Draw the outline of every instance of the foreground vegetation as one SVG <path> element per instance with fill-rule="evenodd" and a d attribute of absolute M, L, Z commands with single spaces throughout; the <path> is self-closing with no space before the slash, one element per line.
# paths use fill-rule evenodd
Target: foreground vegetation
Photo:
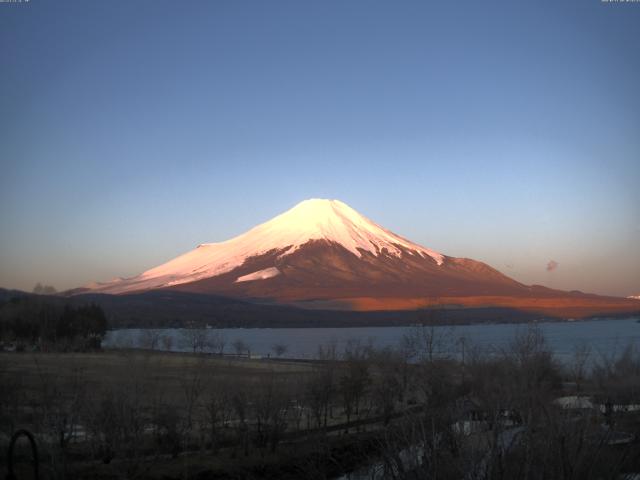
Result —
<path fill-rule="evenodd" d="M 43 478 L 282 478 L 335 478 L 354 470 L 352 478 L 433 479 L 619 479 L 640 469 L 640 410 L 640 353 L 633 345 L 614 357 L 594 357 L 587 347 L 576 350 L 572 364 L 561 367 L 555 361 L 538 329 L 523 330 L 503 352 L 483 352 L 462 339 L 463 359 L 442 359 L 437 354 L 443 342 L 454 341 L 440 330 L 418 326 L 399 348 L 380 350 L 353 340 L 339 353 L 334 344 L 320 348 L 317 361 L 253 360 L 202 354 L 180 354 L 130 350 L 87 353 L 0 353 L 0 424 L 3 466 L 9 434 L 20 427 L 33 431 L 39 444 Z M 20 448 L 23 472 L 28 470 L 28 451 Z"/>

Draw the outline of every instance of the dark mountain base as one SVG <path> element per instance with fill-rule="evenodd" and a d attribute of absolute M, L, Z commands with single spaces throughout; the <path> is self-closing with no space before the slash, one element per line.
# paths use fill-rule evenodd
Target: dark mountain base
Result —
<path fill-rule="evenodd" d="M 592 307 L 583 307 L 558 304 L 553 310 L 547 306 L 539 309 L 484 305 L 478 300 L 475 305 L 456 304 L 449 299 L 447 303 L 424 308 L 364 311 L 333 310 L 325 303 L 317 303 L 313 309 L 281 305 L 258 303 L 220 296 L 190 293 L 166 290 L 127 295 L 86 294 L 69 297 L 53 296 L 38 296 L 47 301 L 62 304 L 80 305 L 94 303 L 102 307 L 108 318 L 110 328 L 192 327 L 245 328 L 326 327 L 402 326 L 424 323 L 434 324 L 515 323 L 562 320 L 573 318 L 628 316 L 640 315 L 640 304 L 635 310 L 628 307 L 622 311 L 602 308 L 594 311 Z M 33 296 L 29 293 L 0 289 L 0 303 L 17 296 Z M 539 301 L 544 305 L 545 298 Z"/>

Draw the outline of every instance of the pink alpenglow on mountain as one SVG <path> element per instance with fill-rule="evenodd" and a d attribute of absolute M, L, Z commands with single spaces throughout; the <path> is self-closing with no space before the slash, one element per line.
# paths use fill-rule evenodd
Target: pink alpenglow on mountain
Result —
<path fill-rule="evenodd" d="M 312 308 L 356 310 L 403 310 L 423 308 L 434 305 L 464 307 L 505 307 L 579 317 L 599 312 L 615 312 L 637 308 L 637 301 L 554 290 L 539 286 L 527 286 L 508 277 L 488 265 L 471 259 L 450 257 L 415 243 L 384 228 L 339 200 L 311 199 L 302 202 L 285 212 L 239 236 L 223 242 L 202 244 L 193 250 L 137 276 L 90 285 L 78 291 L 114 294 L 128 294 L 160 289 L 170 289 L 193 293 L 222 295 L 250 300 L 266 301 Z"/>
<path fill-rule="evenodd" d="M 243 265 L 247 259 L 277 251 L 280 259 L 292 254 L 311 241 L 325 241 L 339 245 L 357 258 L 367 253 L 377 256 L 383 254 L 400 257 L 405 251 L 424 257 L 429 257 L 439 265 L 443 263 L 443 255 L 413 243 L 385 229 L 363 216 L 343 202 L 336 200 L 310 199 L 300 203 L 288 211 L 228 241 L 202 244 L 195 249 L 168 262 L 132 278 L 115 280 L 107 283 L 94 285 L 93 290 L 108 293 L 121 293 L 159 288 L 187 283 L 224 274 Z M 271 271 L 266 275 L 257 275 L 255 280 L 273 277 L 278 274 Z M 238 277 L 237 281 L 248 281 L 250 275 Z"/>

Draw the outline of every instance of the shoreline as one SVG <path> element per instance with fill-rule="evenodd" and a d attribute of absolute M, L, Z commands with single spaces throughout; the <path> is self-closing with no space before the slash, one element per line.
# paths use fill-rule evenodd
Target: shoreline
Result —
<path fill-rule="evenodd" d="M 279 324 L 255 326 L 240 325 L 236 326 L 228 325 L 213 325 L 207 324 L 203 326 L 188 325 L 184 326 L 172 326 L 129 325 L 113 328 L 109 328 L 108 331 L 137 330 L 166 330 L 170 329 L 221 330 L 225 329 L 244 330 L 274 330 L 297 329 L 319 329 L 382 328 L 418 327 L 422 326 L 435 327 L 482 326 L 537 324 L 582 323 L 593 321 L 622 320 L 640 320 L 640 313 L 638 314 L 615 314 L 604 316 L 599 315 L 580 318 L 557 318 L 549 317 L 532 320 L 480 321 L 436 322 L 411 323 L 397 322 L 355 322 L 351 323 L 345 322 L 333 323 L 329 321 L 323 324 L 315 323 L 300 324 L 294 323 L 290 325 Z"/>

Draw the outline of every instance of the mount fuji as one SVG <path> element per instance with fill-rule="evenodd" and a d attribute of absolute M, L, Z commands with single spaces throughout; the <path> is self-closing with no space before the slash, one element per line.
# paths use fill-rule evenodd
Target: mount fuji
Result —
<path fill-rule="evenodd" d="M 415 243 L 384 228 L 339 200 L 310 199 L 236 237 L 220 243 L 204 243 L 176 258 L 131 278 L 120 278 L 104 283 L 94 283 L 73 292 L 126 295 L 159 290 L 231 297 L 251 302 L 284 304 L 313 309 L 354 310 L 413 310 L 436 305 L 443 307 L 506 307 L 546 313 L 579 316 L 630 309 L 630 300 L 554 290 L 539 286 L 528 286 L 508 277 L 486 264 L 471 259 L 451 257 Z M 638 302 L 631 302 L 636 310 Z"/>

